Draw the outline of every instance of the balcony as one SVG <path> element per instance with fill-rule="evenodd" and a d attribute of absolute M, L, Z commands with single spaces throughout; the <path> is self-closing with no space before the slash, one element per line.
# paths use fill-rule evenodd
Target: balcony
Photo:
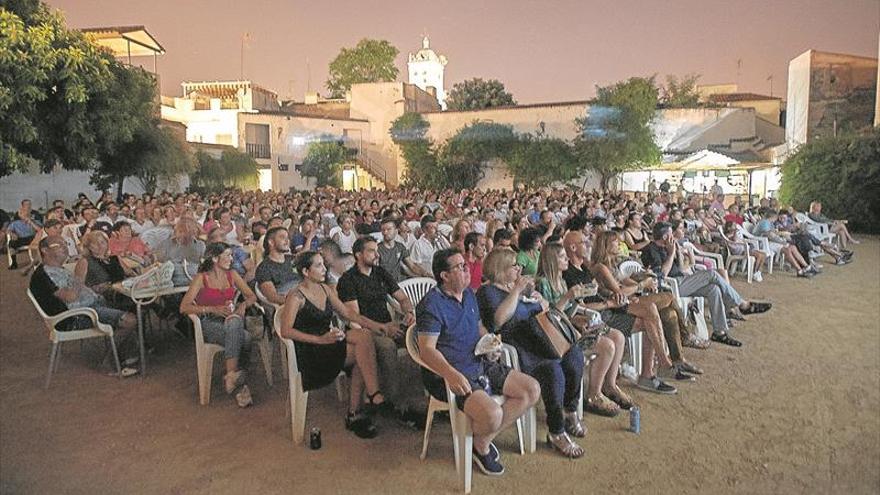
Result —
<path fill-rule="evenodd" d="M 262 159 L 266 159 L 271 158 L 271 154 L 270 145 L 264 144 L 246 143 L 246 153 L 254 158 Z"/>

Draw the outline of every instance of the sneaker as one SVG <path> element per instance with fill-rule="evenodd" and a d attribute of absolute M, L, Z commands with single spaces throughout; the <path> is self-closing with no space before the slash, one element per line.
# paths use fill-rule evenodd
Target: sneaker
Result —
<path fill-rule="evenodd" d="M 677 389 L 673 386 L 669 385 L 662 381 L 656 376 L 649 378 L 639 377 L 636 386 L 644 390 L 660 394 L 673 395 L 677 393 Z"/>
<path fill-rule="evenodd" d="M 704 374 L 703 370 L 691 363 L 686 361 L 683 361 L 675 365 L 683 372 L 695 375 L 700 375 Z"/>
<path fill-rule="evenodd" d="M 852 260 L 847 260 L 842 257 L 839 257 L 834 264 L 839 266 L 844 265 L 850 262 Z"/>
<path fill-rule="evenodd" d="M 799 278 L 811 278 L 814 276 L 814 272 L 813 272 L 806 270 L 800 270 L 802 271 L 798 271 L 796 276 Z"/>
<path fill-rule="evenodd" d="M 227 394 L 232 394 L 238 387 L 243 385 L 245 381 L 245 374 L 241 369 L 236 371 L 227 373 L 224 377 L 224 382 L 225 390 Z"/>
<path fill-rule="evenodd" d="M 475 448 L 474 448 L 472 452 L 473 461 L 484 474 L 491 476 L 501 476 L 504 472 L 504 468 L 500 461 L 500 456 L 496 457 L 493 452 L 491 445 L 489 451 L 486 455 L 479 454 Z"/>
<path fill-rule="evenodd" d="M 815 265 L 810 264 L 804 271 L 811 273 L 815 275 L 821 274 L 823 272 Z"/>
<path fill-rule="evenodd" d="M 691 382 L 696 381 L 696 377 L 689 374 L 683 372 L 676 364 L 668 368 L 662 368 L 658 370 L 658 374 L 661 378 L 670 379 L 678 381 L 687 381 Z"/>
<path fill-rule="evenodd" d="M 757 282 L 763 282 L 763 279 L 762 272 L 758 271 L 753 273 L 753 280 Z"/>
<path fill-rule="evenodd" d="M 238 391 L 235 395 L 235 399 L 239 407 L 244 408 L 252 405 L 253 401 L 248 385 L 242 385 Z"/>

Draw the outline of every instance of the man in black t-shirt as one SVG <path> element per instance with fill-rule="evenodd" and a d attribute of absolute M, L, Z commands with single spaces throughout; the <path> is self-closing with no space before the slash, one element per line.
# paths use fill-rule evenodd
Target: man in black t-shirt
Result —
<path fill-rule="evenodd" d="M 290 242 L 288 230 L 283 227 L 276 227 L 269 230 L 266 234 L 263 241 L 266 255 L 262 262 L 257 266 L 255 273 L 256 286 L 264 297 L 271 303 L 277 305 L 283 305 L 286 294 L 301 280 L 294 270 L 294 258 L 290 253 Z"/>
<path fill-rule="evenodd" d="M 404 327 L 413 324 L 415 320 L 413 305 L 391 275 L 379 265 L 378 243 L 370 237 L 361 237 L 355 241 L 352 248 L 355 259 L 355 265 L 344 273 L 337 284 L 337 289 L 340 300 L 368 320 L 368 328 L 373 334 L 382 387 L 384 396 L 399 407 L 403 407 L 401 386 L 406 375 L 418 376 L 418 367 L 409 358 L 401 360 L 397 350 L 404 345 L 405 332 Z M 400 305 L 403 315 L 400 322 L 395 322 L 387 309 L 386 302 L 389 295 Z M 400 414 L 405 421 L 417 422 L 418 420 L 404 411 Z M 412 370 L 404 370 L 402 365 L 406 362 Z"/>

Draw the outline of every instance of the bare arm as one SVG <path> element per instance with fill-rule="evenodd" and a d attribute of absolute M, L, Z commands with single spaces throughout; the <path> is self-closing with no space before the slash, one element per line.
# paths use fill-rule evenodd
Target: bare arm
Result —
<path fill-rule="evenodd" d="M 233 280 L 233 284 L 245 300 L 236 308 L 236 313 L 243 317 L 246 308 L 255 304 L 256 302 L 256 296 L 241 276 L 236 271 L 231 271 Z"/>
<path fill-rule="evenodd" d="M 465 395 L 471 392 L 470 385 L 468 381 L 463 375 L 450 365 L 443 355 L 437 350 L 436 345 L 438 338 L 437 336 L 421 334 L 418 336 L 419 352 L 419 356 L 424 363 L 432 370 L 446 380 L 453 392 L 458 395 Z"/>
<path fill-rule="evenodd" d="M 418 264 L 409 257 L 404 258 L 403 262 L 410 271 L 415 274 L 421 277 L 433 277 L 433 275 L 425 270 Z"/>
<path fill-rule="evenodd" d="M 279 294 L 276 290 L 275 285 L 270 281 L 266 281 L 259 284 L 260 291 L 266 299 L 270 302 L 274 304 L 281 305 L 285 303 L 285 298 Z"/>
<path fill-rule="evenodd" d="M 371 329 L 376 327 L 377 323 L 361 315 L 357 312 L 353 310 L 339 299 L 335 289 L 324 284 L 321 284 L 328 288 L 327 289 L 328 300 L 334 310 L 346 320 L 357 324 L 365 328 Z"/>

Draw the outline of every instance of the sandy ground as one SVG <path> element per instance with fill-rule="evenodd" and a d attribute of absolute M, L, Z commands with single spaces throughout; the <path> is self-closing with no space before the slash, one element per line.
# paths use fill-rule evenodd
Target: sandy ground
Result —
<path fill-rule="evenodd" d="M 738 325 L 734 333 L 746 343 L 740 350 L 717 345 L 705 351 L 689 350 L 688 357 L 706 369 L 707 375 L 695 384 L 685 384 L 674 398 L 634 392 L 642 408 L 642 435 L 626 432 L 627 415 L 612 419 L 588 416 L 587 457 L 576 461 L 564 460 L 540 443 L 537 453 L 523 456 L 514 453 L 515 433 L 509 430 L 498 440 L 508 473 L 494 480 L 474 472 L 474 494 L 536 493 L 548 486 L 560 493 L 880 493 L 880 243 L 875 237 L 855 247 L 855 262 L 845 267 L 827 266 L 824 274 L 813 280 L 800 280 L 782 271 L 751 287 L 739 278 L 735 284 L 745 296 L 774 301 L 774 310 Z M 292 444 L 285 416 L 286 388 L 276 361 L 276 386 L 270 389 L 255 368 L 251 381 L 257 403 L 242 411 L 223 393 L 216 377 L 210 406 L 198 406 L 193 346 L 180 338 L 168 337 L 165 349 L 151 357 L 149 376 L 120 381 L 95 368 L 76 343 L 68 346 L 60 371 L 47 393 L 42 388 L 49 346 L 39 319 L 24 293 L 26 278 L 0 268 L 0 493 L 458 493 L 449 426 L 442 421 L 435 426 L 427 460 L 418 460 L 422 434 L 384 421 L 380 437 L 372 441 L 359 440 L 342 428 L 343 405 L 337 402 L 332 387 L 311 394 L 307 424 L 322 428 L 324 448 L 315 452 Z M 543 412 L 539 412 L 539 440 L 544 437 Z"/>

